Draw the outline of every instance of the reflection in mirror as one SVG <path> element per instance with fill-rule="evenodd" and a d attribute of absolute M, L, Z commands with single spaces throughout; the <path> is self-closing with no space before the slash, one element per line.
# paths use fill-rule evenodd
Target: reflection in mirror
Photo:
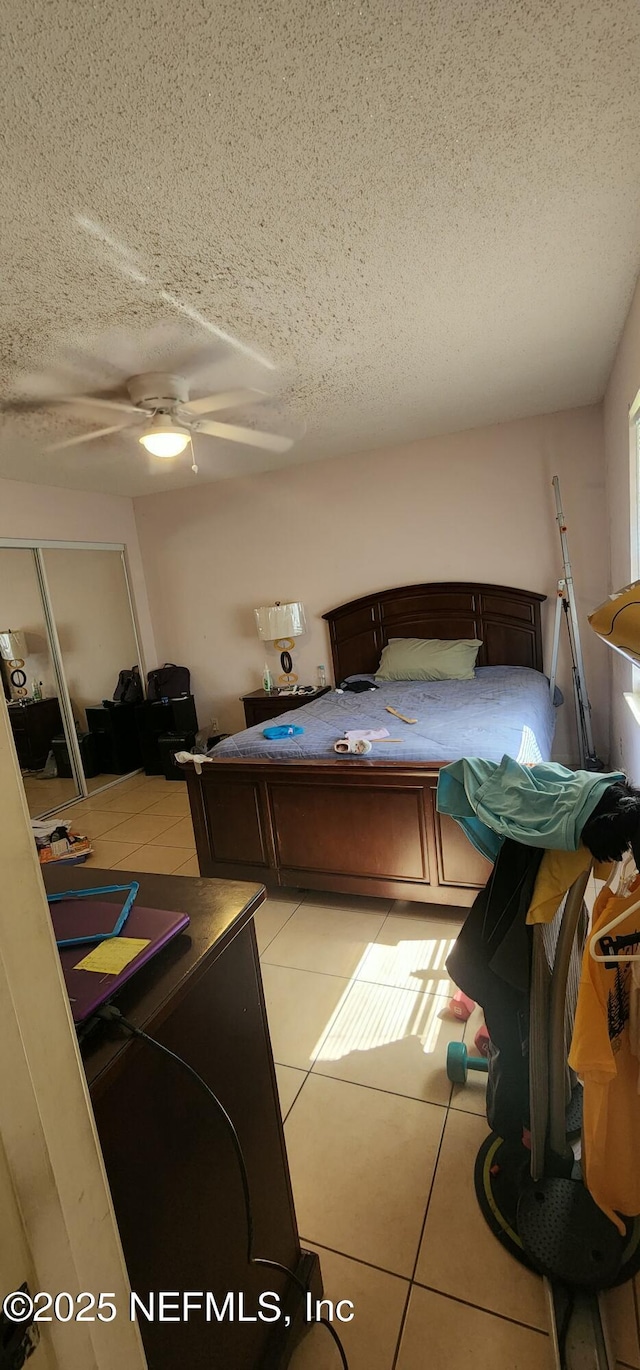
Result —
<path fill-rule="evenodd" d="M 0 669 L 3 689 L 31 816 L 36 817 L 70 801 L 80 793 L 71 767 L 61 767 L 58 760 L 61 755 L 68 757 L 68 746 L 58 695 L 56 677 L 47 632 L 34 555 L 30 548 L 0 548 Z"/>
<path fill-rule="evenodd" d="M 46 548 L 43 552 L 45 572 L 68 691 L 70 696 L 86 783 L 90 794 L 139 768 L 140 756 L 133 704 L 116 704 L 113 698 L 120 672 L 139 666 L 137 645 L 122 557 L 120 551 L 76 548 Z"/>

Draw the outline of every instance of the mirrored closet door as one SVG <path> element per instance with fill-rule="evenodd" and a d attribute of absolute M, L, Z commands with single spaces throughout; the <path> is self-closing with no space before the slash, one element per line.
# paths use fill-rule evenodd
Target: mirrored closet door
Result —
<path fill-rule="evenodd" d="M 90 793 L 134 770 L 141 763 L 133 708 L 113 708 L 113 697 L 120 671 L 139 666 L 137 645 L 122 556 L 118 551 L 95 549 L 46 548 L 43 552 L 44 566 L 65 678 L 71 701 L 87 789 Z"/>
<path fill-rule="evenodd" d="M 134 703 L 120 704 L 113 700 L 120 672 L 137 667 L 143 679 L 136 629 L 123 549 L 117 547 L 52 545 L 6 546 L 0 546 L 0 631 L 11 629 L 7 651 L 25 647 L 24 669 L 17 672 L 11 661 L 3 661 L 4 686 L 31 816 L 36 817 L 117 782 L 141 767 Z M 27 738 L 37 736 L 37 746 L 31 748 Z"/>
<path fill-rule="evenodd" d="M 70 802 L 82 793 L 80 780 L 71 766 L 60 765 L 61 756 L 69 756 L 68 726 L 61 700 L 61 689 L 46 620 L 36 559 L 31 549 L 0 547 L 0 642 L 2 682 L 30 814 L 35 817 Z"/>

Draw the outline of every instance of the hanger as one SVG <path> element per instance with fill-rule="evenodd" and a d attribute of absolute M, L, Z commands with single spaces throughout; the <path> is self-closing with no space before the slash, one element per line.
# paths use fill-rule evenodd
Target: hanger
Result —
<path fill-rule="evenodd" d="M 631 962 L 640 961 L 640 952 L 633 954 L 610 954 L 598 955 L 595 949 L 599 943 L 632 914 L 640 909 L 640 897 L 633 904 L 602 927 L 589 938 L 589 953 L 592 959 L 597 962 Z M 635 942 L 640 943 L 640 928 L 637 933 L 628 933 L 628 940 L 631 945 Z M 612 872 L 609 880 L 613 878 L 617 865 Z"/>
<path fill-rule="evenodd" d="M 619 877 L 615 892 L 616 896 L 620 897 L 624 897 L 628 892 L 629 887 L 638 874 L 632 852 L 628 850 L 623 856 L 620 862 L 614 864 L 604 887 L 611 887 L 617 872 Z"/>
<path fill-rule="evenodd" d="M 627 851 L 620 861 L 611 863 L 609 874 L 602 884 L 600 893 L 610 888 L 616 897 L 624 897 L 627 891 L 626 884 L 630 875 L 633 879 L 637 873 L 631 852 Z M 592 858 L 590 874 L 593 875 L 594 862 Z M 613 884 L 618 876 L 618 883 L 614 891 Z"/>
<path fill-rule="evenodd" d="M 613 863 L 610 872 L 603 885 L 602 890 L 608 889 L 612 888 L 615 877 L 619 874 L 620 880 L 615 893 L 617 894 L 621 888 L 624 872 L 624 862 L 620 863 Z M 593 862 L 591 869 L 593 872 Z"/>

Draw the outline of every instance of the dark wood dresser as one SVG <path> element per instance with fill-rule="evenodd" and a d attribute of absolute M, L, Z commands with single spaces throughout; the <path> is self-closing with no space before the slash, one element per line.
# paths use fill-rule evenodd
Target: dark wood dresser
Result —
<path fill-rule="evenodd" d="M 330 687 L 328 686 L 303 695 L 293 695 L 283 696 L 275 692 L 269 692 L 259 689 L 241 697 L 244 708 L 246 726 L 251 727 L 272 720 L 277 719 L 280 715 L 312 702 L 329 692 Z"/>
<path fill-rule="evenodd" d="M 139 1295 L 162 1291 L 211 1291 L 220 1309 L 230 1291 L 234 1296 L 233 1319 L 206 1321 L 204 1313 L 192 1312 L 188 1321 L 139 1322 L 150 1370 L 284 1370 L 303 1327 L 303 1296 L 294 1284 L 278 1272 L 247 1264 L 247 1226 L 238 1164 L 227 1129 L 203 1091 L 176 1064 L 145 1043 L 105 1024 L 81 1043 L 81 1050 L 132 1289 Z M 321 1282 L 317 1255 L 300 1250 L 259 966 L 253 914 L 265 896 L 262 886 L 231 881 L 117 872 L 118 881 L 140 880 L 139 903 L 189 913 L 190 927 L 133 978 L 116 999 L 125 1017 L 185 1059 L 206 1081 L 226 1108 L 237 1130 L 247 1164 L 255 1224 L 254 1254 L 284 1263 L 320 1298 Z M 49 892 L 113 883 L 114 872 L 66 867 L 44 872 Z M 245 1317 L 256 1315 L 258 1295 L 273 1290 L 280 1296 L 283 1316 L 277 1323 L 238 1321 L 238 1294 L 243 1293 Z"/>
<path fill-rule="evenodd" d="M 8 711 L 19 762 L 22 770 L 39 770 L 45 766 L 53 739 L 56 735 L 64 733 L 58 698 L 52 697 L 23 703 L 10 703 Z"/>

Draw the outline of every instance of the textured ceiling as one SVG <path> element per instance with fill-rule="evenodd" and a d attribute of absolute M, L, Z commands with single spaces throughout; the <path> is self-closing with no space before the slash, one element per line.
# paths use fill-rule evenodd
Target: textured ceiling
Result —
<path fill-rule="evenodd" d="M 230 337 L 270 358 L 281 398 L 264 423 L 300 436 L 285 458 L 213 441 L 200 444 L 200 475 L 193 477 L 187 461 L 151 466 L 131 436 L 44 456 L 42 443 L 89 426 L 85 416 L 54 412 L 0 421 L 0 475 L 131 495 L 366 448 L 598 400 L 603 391 L 640 262 L 639 94 L 640 10 L 636 0 L 152 0 L 5 0 L 0 23 L 3 32 L 0 350 L 0 397 L 25 393 L 31 384 L 112 384 L 115 376 L 147 364 L 156 333 L 197 345 Z M 230 369 L 253 379 L 262 368 L 242 348 L 197 376 L 200 394 Z M 63 358 L 66 371 L 44 381 Z"/>

